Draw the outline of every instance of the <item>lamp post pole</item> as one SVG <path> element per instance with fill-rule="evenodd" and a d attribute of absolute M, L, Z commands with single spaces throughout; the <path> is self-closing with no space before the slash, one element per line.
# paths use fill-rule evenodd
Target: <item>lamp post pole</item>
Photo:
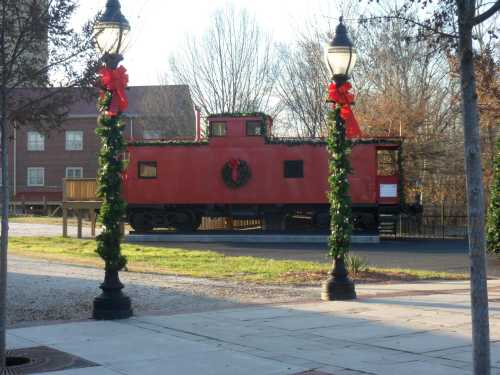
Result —
<path fill-rule="evenodd" d="M 130 298 L 122 292 L 124 287 L 119 278 L 119 271 L 126 266 L 126 259 L 121 253 L 121 239 L 122 235 L 120 224 L 125 216 L 125 204 L 122 198 L 121 189 L 121 176 L 123 169 L 123 163 L 121 156 L 125 146 L 122 133 L 124 128 L 121 117 L 128 105 L 125 90 L 128 80 L 125 68 L 117 65 L 123 60 L 121 53 L 124 48 L 127 35 L 130 29 L 129 23 L 121 12 L 119 0 L 107 0 L 106 9 L 95 25 L 95 40 L 100 51 L 103 55 L 102 60 L 103 64 L 99 72 L 100 76 L 100 95 L 98 100 L 99 118 L 96 133 L 100 136 L 102 145 L 99 155 L 98 188 L 98 195 L 102 200 L 99 218 L 104 230 L 97 238 L 97 252 L 105 262 L 105 274 L 104 281 L 100 286 L 102 293 L 93 300 L 93 319 L 104 320 L 122 319 L 129 318 L 133 313 Z"/>
<path fill-rule="evenodd" d="M 335 300 L 351 300 L 356 298 L 354 282 L 349 278 L 345 262 L 345 258 L 349 251 L 352 231 L 351 216 L 351 201 L 349 195 L 349 185 L 348 176 L 350 172 L 350 162 L 348 157 L 351 145 L 349 138 L 360 136 L 359 128 L 350 109 L 350 105 L 354 98 L 349 92 L 350 86 L 348 79 L 356 60 L 356 53 L 347 35 L 347 30 L 343 23 L 341 18 L 334 37 L 327 50 L 326 56 L 326 62 L 334 82 L 330 85 L 328 102 L 332 102 L 333 108 L 328 115 L 328 134 L 327 145 L 329 156 L 329 191 L 328 195 L 330 204 L 331 232 L 328 243 L 329 253 L 333 259 L 333 265 L 328 280 L 324 283 L 321 298 L 328 301 Z"/>

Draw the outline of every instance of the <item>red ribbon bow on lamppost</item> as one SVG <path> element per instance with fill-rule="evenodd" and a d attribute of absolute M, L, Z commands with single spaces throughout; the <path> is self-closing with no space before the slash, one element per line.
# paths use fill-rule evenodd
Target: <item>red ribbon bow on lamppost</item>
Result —
<path fill-rule="evenodd" d="M 329 99 L 337 104 L 341 106 L 340 117 L 345 121 L 346 125 L 346 134 L 347 138 L 358 138 L 362 136 L 362 134 L 358 123 L 351 109 L 351 105 L 354 101 L 354 95 L 348 91 L 352 88 L 350 82 L 345 82 L 337 87 L 336 83 L 331 83 L 329 89 Z"/>
<path fill-rule="evenodd" d="M 237 159 L 232 159 L 229 161 L 229 165 L 231 169 L 231 178 L 234 183 L 236 183 L 238 180 L 239 176 L 239 172 L 238 168 L 240 164 L 240 161 Z"/>
<path fill-rule="evenodd" d="M 128 82 L 128 75 L 125 67 L 121 66 L 116 69 L 102 68 L 99 72 L 101 82 L 104 88 L 112 93 L 112 100 L 110 104 L 109 109 L 105 114 L 109 116 L 115 116 L 125 111 L 128 107 L 128 100 L 125 92 Z"/>

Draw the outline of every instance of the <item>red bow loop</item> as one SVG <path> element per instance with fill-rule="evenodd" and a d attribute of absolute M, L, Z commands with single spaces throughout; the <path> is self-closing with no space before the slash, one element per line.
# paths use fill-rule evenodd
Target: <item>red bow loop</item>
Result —
<path fill-rule="evenodd" d="M 110 116 L 115 116 L 125 111 L 128 107 L 128 100 L 125 92 L 128 82 L 128 75 L 125 67 L 121 66 L 116 69 L 102 68 L 99 73 L 103 87 L 112 93 L 112 98 L 109 109 L 106 114 Z"/>
<path fill-rule="evenodd" d="M 362 134 L 358 123 L 351 109 L 351 105 L 354 101 L 354 95 L 349 91 L 353 86 L 348 82 L 346 82 L 337 87 L 336 83 L 331 83 L 329 87 L 329 99 L 334 102 L 341 106 L 340 117 L 345 121 L 346 125 L 346 136 L 349 138 L 357 138 L 362 136 Z"/>
<path fill-rule="evenodd" d="M 240 165 L 240 161 L 237 159 L 232 159 L 229 161 L 229 165 L 231 169 L 231 178 L 234 183 L 236 183 L 238 180 L 239 176 L 239 172 L 238 168 Z"/>

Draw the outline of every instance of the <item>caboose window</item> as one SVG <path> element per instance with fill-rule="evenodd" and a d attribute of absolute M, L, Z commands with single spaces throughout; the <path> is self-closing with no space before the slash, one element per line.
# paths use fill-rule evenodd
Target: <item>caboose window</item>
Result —
<path fill-rule="evenodd" d="M 304 177 L 303 164 L 303 160 L 286 160 L 288 161 L 284 161 L 284 177 L 287 178 L 302 178 Z"/>
<path fill-rule="evenodd" d="M 377 167 L 378 171 L 377 172 L 378 176 L 394 176 L 398 175 L 399 170 L 398 165 L 398 155 L 397 150 L 387 150 L 381 149 L 383 150 L 377 150 Z"/>
<path fill-rule="evenodd" d="M 143 161 L 138 163 L 138 177 L 141 179 L 153 179 L 157 178 L 157 162 L 153 161 Z"/>
<path fill-rule="evenodd" d="M 212 122 L 211 125 L 211 136 L 216 137 L 222 137 L 226 136 L 227 132 L 227 124 L 224 122 Z"/>
<path fill-rule="evenodd" d="M 246 135 L 249 136 L 260 136 L 262 135 L 263 123 L 262 121 L 247 121 L 246 124 Z"/>

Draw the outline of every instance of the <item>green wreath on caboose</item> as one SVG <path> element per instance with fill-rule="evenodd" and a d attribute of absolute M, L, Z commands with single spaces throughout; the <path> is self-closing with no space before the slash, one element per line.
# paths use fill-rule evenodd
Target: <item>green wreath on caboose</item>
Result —
<path fill-rule="evenodd" d="M 224 165 L 221 172 L 224 183 L 230 188 L 235 189 L 239 188 L 243 186 L 250 180 L 251 176 L 251 171 L 248 163 L 243 160 L 239 159 L 232 159 L 227 162 Z"/>

